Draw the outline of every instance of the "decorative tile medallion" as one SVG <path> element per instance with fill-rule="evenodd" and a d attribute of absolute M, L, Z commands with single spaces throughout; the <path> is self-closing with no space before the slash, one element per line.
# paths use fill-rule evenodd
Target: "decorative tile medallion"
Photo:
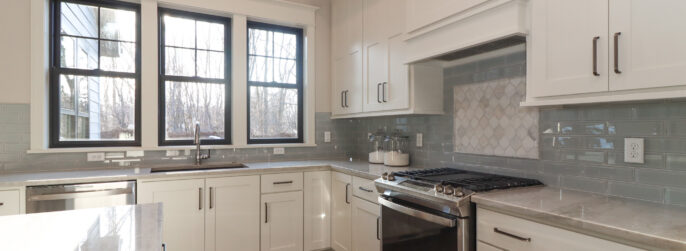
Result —
<path fill-rule="evenodd" d="M 538 146 L 538 125 L 539 115 L 538 108 L 520 107 L 519 103 L 524 100 L 526 88 L 525 77 L 509 78 L 486 82 L 454 86 L 454 151 L 464 153 L 538 159 L 539 155 Z"/>

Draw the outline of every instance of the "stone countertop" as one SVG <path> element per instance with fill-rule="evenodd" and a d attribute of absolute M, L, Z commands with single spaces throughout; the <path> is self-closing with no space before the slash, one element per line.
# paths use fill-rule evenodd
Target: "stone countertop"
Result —
<path fill-rule="evenodd" d="M 650 249 L 686 250 L 686 207 L 673 206 L 577 191 L 573 191 L 547 187 L 528 187 L 474 194 L 471 200 L 481 206 L 543 223 L 557 226 L 586 234 L 613 239 L 624 243 L 631 244 Z"/>
<path fill-rule="evenodd" d="M 57 250 L 100 250 L 104 251 L 113 250 L 162 250 L 162 204 L 143 204 L 103 208 L 86 209 L 7 216 L 0 217 L 0 241 L 3 250 L 32 251 Z"/>
<path fill-rule="evenodd" d="M 283 172 L 316 171 L 331 170 L 369 179 L 376 179 L 384 172 L 401 171 L 419 167 L 389 167 L 377 164 L 370 164 L 366 161 L 326 160 L 313 160 L 308 161 L 261 162 L 245 163 L 247 167 L 243 168 L 187 171 L 163 172 L 151 173 L 151 168 L 157 166 L 145 166 L 136 168 L 71 171 L 27 173 L 10 174 L 0 176 L 0 187 L 14 187 L 44 185 L 79 183 L 104 182 L 145 179 L 155 179 L 216 176 L 231 176 L 276 173 Z M 213 163 L 210 165 L 221 165 L 221 163 Z"/>

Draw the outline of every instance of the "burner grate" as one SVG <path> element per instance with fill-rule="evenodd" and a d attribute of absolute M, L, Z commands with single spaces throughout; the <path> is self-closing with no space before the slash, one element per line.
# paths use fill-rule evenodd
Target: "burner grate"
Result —
<path fill-rule="evenodd" d="M 434 169 L 427 169 L 397 172 L 395 174 L 396 176 L 405 177 L 409 179 L 436 182 L 442 183 L 444 185 L 450 185 L 454 187 L 459 187 L 476 192 L 487 191 L 496 189 L 500 189 L 539 185 L 543 185 L 540 181 L 532 179 L 521 178 L 467 171 L 453 168 L 436 168 Z"/>

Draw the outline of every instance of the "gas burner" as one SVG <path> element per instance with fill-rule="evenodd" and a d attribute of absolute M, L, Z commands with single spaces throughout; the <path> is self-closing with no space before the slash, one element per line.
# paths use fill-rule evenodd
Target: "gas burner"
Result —
<path fill-rule="evenodd" d="M 538 180 L 506 176 L 476 172 L 452 168 L 436 168 L 434 169 L 427 169 L 406 171 L 391 173 L 397 177 L 404 177 L 411 180 L 425 181 L 439 184 L 444 187 L 449 186 L 455 188 L 460 188 L 470 190 L 474 192 L 482 192 L 497 189 L 541 185 L 543 184 Z"/>

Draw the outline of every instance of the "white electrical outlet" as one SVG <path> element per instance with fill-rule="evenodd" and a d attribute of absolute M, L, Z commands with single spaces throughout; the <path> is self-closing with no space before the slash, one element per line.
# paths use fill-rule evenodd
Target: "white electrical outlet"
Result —
<path fill-rule="evenodd" d="M 327 143 L 331 142 L 331 132 L 329 131 L 325 131 L 324 134 L 324 142 Z"/>
<path fill-rule="evenodd" d="M 180 155 L 179 151 L 177 150 L 167 150 L 165 156 L 170 157 L 175 157 Z"/>
<path fill-rule="evenodd" d="M 285 154 L 285 149 L 282 147 L 278 148 L 274 148 L 273 150 L 273 154 L 277 155 L 281 155 Z"/>
<path fill-rule="evenodd" d="M 422 147 L 423 145 L 423 134 L 421 133 L 417 133 L 416 138 L 416 147 Z"/>
<path fill-rule="evenodd" d="M 625 138 L 624 162 L 629 163 L 644 163 L 644 138 Z"/>
<path fill-rule="evenodd" d="M 126 156 L 127 158 L 138 157 L 143 157 L 144 155 L 144 151 L 140 150 L 142 151 L 128 151 L 126 152 Z"/>
<path fill-rule="evenodd" d="M 104 161 L 105 159 L 105 153 L 101 152 L 97 152 L 95 153 L 87 153 L 87 161 L 91 162 L 96 161 Z"/>

